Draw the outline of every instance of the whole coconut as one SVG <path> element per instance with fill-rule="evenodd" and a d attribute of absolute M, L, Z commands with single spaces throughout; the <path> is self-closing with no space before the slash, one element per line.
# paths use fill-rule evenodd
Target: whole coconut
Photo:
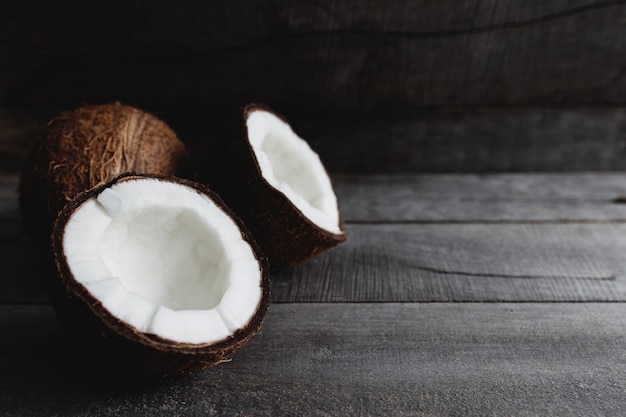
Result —
<path fill-rule="evenodd" d="M 23 167 L 19 188 L 19 201 L 23 225 L 32 240 L 41 248 L 49 248 L 53 223 L 58 214 L 69 201 L 82 192 L 104 184 L 124 173 L 154 174 L 168 176 L 175 174 L 186 157 L 186 148 L 169 126 L 155 116 L 133 107 L 115 103 L 102 105 L 88 105 L 64 113 L 50 121 L 44 132 L 37 140 Z"/>

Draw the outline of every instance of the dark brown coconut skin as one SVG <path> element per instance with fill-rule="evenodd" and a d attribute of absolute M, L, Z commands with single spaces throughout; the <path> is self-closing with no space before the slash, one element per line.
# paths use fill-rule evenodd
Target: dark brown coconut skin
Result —
<path fill-rule="evenodd" d="M 246 106 L 230 121 L 232 136 L 216 144 L 215 150 L 199 168 L 199 180 L 207 184 L 219 194 L 233 211 L 242 219 L 269 260 L 272 268 L 288 265 L 297 265 L 347 240 L 347 235 L 340 220 L 341 233 L 333 233 L 321 228 L 313 223 L 282 193 L 269 184 L 264 178 L 248 138 L 246 122 L 251 113 L 258 111 L 265 111 L 275 115 L 287 123 L 285 119 L 263 104 L 253 103 Z"/>
<path fill-rule="evenodd" d="M 179 376 L 196 370 L 227 361 L 234 352 L 242 346 L 259 330 L 268 310 L 270 302 L 270 280 L 268 263 L 243 223 L 225 204 L 218 195 L 206 187 L 194 182 L 173 177 L 166 178 L 162 176 L 125 174 L 104 185 L 81 193 L 62 209 L 55 224 L 53 235 L 53 248 L 62 296 L 56 298 L 55 306 L 57 313 L 63 322 L 70 327 L 79 343 L 92 343 L 89 348 L 99 352 L 100 357 L 90 359 L 101 361 L 111 370 L 128 374 L 153 377 Z M 63 239 L 66 225 L 77 208 L 85 202 L 115 184 L 138 178 L 152 178 L 185 185 L 208 197 L 233 219 L 241 231 L 244 240 L 250 244 L 262 268 L 262 299 L 253 318 L 244 328 L 240 329 L 227 339 L 213 344 L 195 344 L 179 343 L 140 331 L 111 315 L 96 298 L 91 295 L 84 286 L 76 281 L 70 271 L 63 248 Z"/>
<path fill-rule="evenodd" d="M 152 115 L 136 108 L 116 103 L 100 105 L 90 105 L 66 112 L 50 121 L 47 127 L 34 145 L 24 164 L 19 187 L 19 202 L 24 228 L 35 243 L 44 248 L 48 247 L 54 220 L 65 204 L 81 192 L 106 183 L 123 173 L 130 172 L 155 174 L 168 176 L 176 174 L 186 157 L 186 149 L 177 136 L 163 121 Z"/>

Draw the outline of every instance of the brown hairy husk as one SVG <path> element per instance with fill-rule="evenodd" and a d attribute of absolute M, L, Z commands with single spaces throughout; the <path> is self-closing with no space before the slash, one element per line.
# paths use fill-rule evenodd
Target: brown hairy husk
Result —
<path fill-rule="evenodd" d="M 35 243 L 44 248 L 49 247 L 53 221 L 59 212 L 71 199 L 81 192 L 108 182 L 123 173 L 129 172 L 174 175 L 187 156 L 185 147 L 174 132 L 162 121 L 155 116 L 133 107 L 115 103 L 100 105 L 89 105 L 65 112 L 50 121 L 47 127 L 34 145 L 24 164 L 20 181 L 20 209 L 24 228 Z"/>
<path fill-rule="evenodd" d="M 225 204 L 218 195 L 203 185 L 191 181 L 173 177 L 166 178 L 162 176 L 125 174 L 104 185 L 81 193 L 62 210 L 55 223 L 52 242 L 56 265 L 60 279 L 56 280 L 54 295 L 55 308 L 61 321 L 71 329 L 77 340 L 87 348 L 97 350 L 100 354 L 99 361 L 105 364 L 104 368 L 129 374 L 156 377 L 179 376 L 209 366 L 228 361 L 231 355 L 242 346 L 260 329 L 268 310 L 270 302 L 270 280 L 268 263 L 244 224 Z M 117 183 L 139 178 L 151 178 L 163 181 L 175 182 L 193 189 L 209 198 L 228 215 L 233 219 L 241 231 L 243 239 L 250 244 L 261 267 L 263 296 L 253 318 L 244 328 L 238 330 L 229 338 L 220 342 L 202 345 L 179 343 L 139 331 L 111 315 L 96 298 L 89 293 L 86 288 L 75 280 L 68 266 L 63 246 L 65 227 L 75 210 L 88 200 L 95 197 L 105 189 Z"/>

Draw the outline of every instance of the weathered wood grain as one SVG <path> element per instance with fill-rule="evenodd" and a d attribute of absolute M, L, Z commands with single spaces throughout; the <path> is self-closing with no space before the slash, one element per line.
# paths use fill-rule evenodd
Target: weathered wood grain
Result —
<path fill-rule="evenodd" d="M 369 110 L 393 110 L 427 106 L 468 105 L 623 104 L 626 88 L 623 73 L 626 6 L 623 1 L 541 1 L 537 0 L 393 1 L 383 5 L 367 0 L 355 0 L 338 3 L 329 1 L 275 2 L 159 2 L 150 6 L 111 1 L 105 8 L 74 0 L 62 6 L 32 1 L 4 2 L 0 11 L 0 52 L 6 64 L 0 66 L 0 104 L 12 106 L 38 106 L 73 105 L 86 101 L 124 100 L 130 104 L 164 106 L 174 102 L 218 107 L 224 104 L 260 100 L 277 106 Z"/>
<path fill-rule="evenodd" d="M 274 304 L 261 333 L 233 356 L 232 361 L 198 373 L 186 379 L 150 384 L 129 384 L 121 374 L 108 379 L 90 372 L 93 368 L 71 354 L 76 351 L 56 325 L 51 309 L 46 306 L 0 306 L 0 413 L 4 416 L 163 416 L 180 415 L 283 416 L 358 415 L 369 416 L 438 415 L 442 416 L 475 415 L 621 416 L 625 408 L 626 336 L 626 304 Z"/>
<path fill-rule="evenodd" d="M 623 200 L 626 195 L 626 175 L 619 173 L 552 174 L 522 174 L 448 175 L 444 174 L 398 175 L 333 175 L 334 186 L 344 218 L 348 222 L 486 222 L 593 222 L 626 221 L 626 205 Z"/>
<path fill-rule="evenodd" d="M 339 247 L 301 266 L 282 270 L 273 275 L 273 298 L 275 302 L 297 302 L 492 301 L 624 301 L 626 295 L 626 205 L 611 202 L 623 194 L 626 178 L 623 174 L 568 174 L 536 175 L 508 174 L 504 175 L 436 175 L 368 176 L 339 175 L 335 177 L 339 200 L 346 218 L 351 239 Z M 0 282 L 0 303 L 47 303 L 48 299 L 43 284 L 46 272 L 42 257 L 37 255 L 24 236 L 19 224 L 14 189 L 17 176 L 5 176 L 0 185 L 0 246 L 3 262 L 3 273 Z"/>
<path fill-rule="evenodd" d="M 384 7 L 370 0 L 356 0 L 340 2 L 303 0 L 295 3 L 283 0 L 269 2 L 247 1 L 244 9 L 243 4 L 208 1 L 201 4 L 183 0 L 177 5 L 157 1 L 152 8 L 113 0 L 103 9 L 78 1 L 70 1 L 71 7 L 63 8 L 30 0 L 17 3 L 2 3 L 4 29 L 9 33 L 22 29 L 22 39 L 4 39 L 10 44 L 22 43 L 37 46 L 37 50 L 57 50 L 72 47 L 75 54 L 96 54 L 99 49 L 117 47 L 124 51 L 145 54 L 158 52 L 162 47 L 170 50 L 178 48 L 200 51 L 219 51 L 225 48 L 241 48 L 253 43 L 274 41 L 277 34 L 295 35 L 318 30 L 357 30 L 396 29 L 395 36 L 401 36 L 400 30 L 407 30 L 406 35 L 437 36 L 452 36 L 456 34 L 500 30 L 505 28 L 537 24 L 565 18 L 599 9 L 619 6 L 621 1 L 592 1 L 588 0 L 548 1 L 534 0 L 501 2 L 481 0 L 465 1 L 444 0 L 434 4 L 424 0 L 391 2 Z M 121 24 L 115 32 L 116 38 L 103 36 L 103 31 L 112 19 Z M 81 37 L 72 36 L 70 29 L 83 28 Z M 118 45 L 120 38 L 128 41 Z M 76 21 L 75 16 L 80 16 L 82 21 Z M 56 30 L 66 26 L 66 31 Z M 162 30 L 166 25 L 170 31 Z"/>
<path fill-rule="evenodd" d="M 593 222 L 626 221 L 626 175 L 621 173 L 585 173 L 513 174 L 474 174 L 396 174 L 392 175 L 374 174 L 331 174 L 344 220 L 349 223 L 388 222 L 531 222 L 550 221 Z M 2 174 L 0 178 L 0 221 L 19 221 L 17 190 L 19 179 L 18 174 Z"/>
<path fill-rule="evenodd" d="M 348 225 L 349 242 L 300 266 L 273 274 L 273 299 L 277 302 L 352 302 L 489 301 L 626 301 L 626 224 L 386 224 L 370 225 Z"/>
<path fill-rule="evenodd" d="M 453 111 L 417 112 L 409 116 L 381 116 L 361 117 L 336 115 L 323 122 L 293 120 L 296 131 L 311 142 L 314 149 L 318 150 L 328 168 L 334 172 L 387 173 L 480 172 L 593 171 L 626 170 L 626 149 L 623 144 L 626 133 L 626 113 L 621 109 L 511 109 L 507 110 L 466 108 Z"/>
<path fill-rule="evenodd" d="M 307 140 L 319 154 L 329 171 L 349 173 L 433 173 L 502 172 L 519 171 L 523 172 L 552 171 L 566 172 L 626 170 L 626 148 L 623 143 L 626 132 L 626 108 L 572 109 L 462 109 L 439 111 L 410 112 L 393 116 L 384 114 L 356 115 L 343 112 L 315 111 L 303 112 L 295 106 L 280 106 L 275 109 L 285 114 L 298 134 Z M 154 111 L 176 131 L 188 147 L 193 158 L 201 160 L 207 154 L 214 151 L 214 143 L 232 134 L 225 127 L 223 121 L 236 106 L 223 105 L 219 112 L 201 106 L 185 110 L 151 105 L 145 109 Z M 48 120 L 69 107 L 59 106 L 48 112 L 40 113 L 21 110 L 0 110 L 0 172 L 11 173 L 17 172 L 27 151 Z"/>
<path fill-rule="evenodd" d="M 381 200 L 388 199 L 390 204 L 382 210 L 389 212 L 393 209 L 392 204 L 399 199 L 418 199 L 450 201 L 457 198 L 459 202 L 484 201 L 499 201 L 548 203 L 553 202 L 566 202 L 577 203 L 585 201 L 603 203 L 609 202 L 626 195 L 626 174 L 619 172 L 608 173 L 587 172 L 583 173 L 533 173 L 461 174 L 347 174 L 335 173 L 331 175 L 336 193 L 340 195 L 347 205 L 363 205 L 363 198 L 374 198 L 379 194 Z M 5 182 L 14 181 L 8 176 Z M 393 219 L 394 215 L 386 214 Z"/>
<path fill-rule="evenodd" d="M 526 302 L 533 301 L 626 301 L 626 224 L 401 224 L 347 225 L 350 241 L 300 266 L 277 271 L 272 276 L 273 302 L 341 302 L 508 301 Z M 3 254 L 3 275 L 0 284 L 0 303 L 48 303 L 44 285 L 46 270 L 42 257 L 35 254 L 14 223 L 0 223 L 2 237 L 0 244 Z"/>

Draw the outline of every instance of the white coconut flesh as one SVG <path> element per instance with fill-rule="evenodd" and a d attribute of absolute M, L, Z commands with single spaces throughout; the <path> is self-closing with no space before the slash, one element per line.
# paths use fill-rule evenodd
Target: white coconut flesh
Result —
<path fill-rule="evenodd" d="M 253 317 L 261 301 L 262 270 L 251 247 L 243 238 L 235 222 L 208 197 L 189 187 L 180 184 L 152 179 L 134 179 L 115 184 L 81 205 L 72 215 L 65 228 L 63 246 L 67 262 L 74 279 L 85 287 L 112 315 L 138 330 L 180 343 L 205 344 L 223 340 L 248 324 Z"/>
<path fill-rule="evenodd" d="M 261 174 L 270 185 L 282 193 L 310 220 L 316 225 L 333 233 L 341 233 L 339 222 L 339 214 L 336 197 L 333 190 L 331 182 L 318 156 L 303 139 L 296 134 L 288 124 L 275 115 L 266 111 L 259 110 L 251 112 L 246 121 L 249 140 L 261 170 Z"/>

